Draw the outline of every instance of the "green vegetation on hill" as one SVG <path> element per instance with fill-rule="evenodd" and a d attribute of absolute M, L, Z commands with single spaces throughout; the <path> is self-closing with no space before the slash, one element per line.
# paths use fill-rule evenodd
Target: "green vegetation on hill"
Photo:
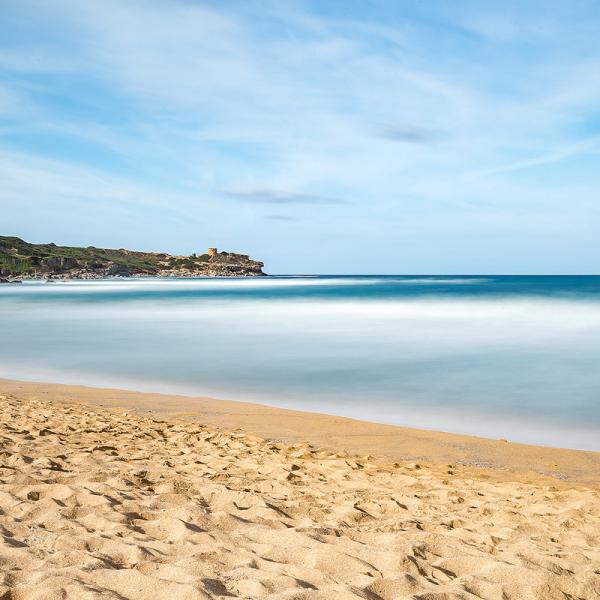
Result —
<path fill-rule="evenodd" d="M 262 263 L 250 260 L 246 255 L 232 254 L 222 252 L 212 257 L 207 254 L 186 256 L 174 256 L 164 253 L 152 253 L 132 251 L 123 249 L 108 249 L 92 247 L 81 247 L 59 246 L 52 243 L 44 244 L 31 244 L 17 237 L 0 236 L 0 277 L 9 278 L 47 276 L 95 277 L 117 275 L 168 275 L 172 274 L 197 275 L 208 274 L 215 275 L 262 275 Z"/>
<path fill-rule="evenodd" d="M 90 247 L 78 247 L 58 246 L 52 243 L 46 244 L 31 244 L 17 237 L 0 236 L 0 271 L 4 274 L 31 274 L 37 271 L 40 272 L 58 270 L 66 270 L 76 267 L 86 267 L 92 269 L 107 268 L 116 263 L 136 271 L 151 273 L 157 272 L 160 262 L 167 258 L 167 254 L 156 254 Z"/>

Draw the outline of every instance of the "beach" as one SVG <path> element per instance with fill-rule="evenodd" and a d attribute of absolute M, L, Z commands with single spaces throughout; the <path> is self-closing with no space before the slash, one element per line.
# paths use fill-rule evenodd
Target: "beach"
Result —
<path fill-rule="evenodd" d="M 510 440 L 493 440 L 361 422 L 343 418 L 244 403 L 106 389 L 0 380 L 1 429 L 0 508 L 0 599 L 107 598 L 156 599 L 164 598 L 381 599 L 591 599 L 600 597 L 600 453 L 513 444 Z"/>

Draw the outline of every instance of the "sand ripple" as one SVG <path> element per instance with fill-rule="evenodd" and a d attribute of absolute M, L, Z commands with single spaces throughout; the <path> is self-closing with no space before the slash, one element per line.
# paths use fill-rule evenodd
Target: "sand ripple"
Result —
<path fill-rule="evenodd" d="M 443 469 L 411 464 L 381 465 L 368 458 L 319 450 L 306 444 L 282 444 L 237 431 L 224 431 L 191 422 L 148 418 L 100 408 L 61 405 L 0 394 L 0 600 L 109 599 L 207 599 L 248 598 L 334 600 L 359 597 L 367 600 L 552 599 L 600 599 L 600 495 L 596 489 L 572 489 L 474 478 L 468 470 L 450 464 Z"/>

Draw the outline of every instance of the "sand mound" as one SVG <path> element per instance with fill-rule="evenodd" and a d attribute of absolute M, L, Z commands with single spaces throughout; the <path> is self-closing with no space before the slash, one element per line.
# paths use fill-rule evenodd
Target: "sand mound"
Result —
<path fill-rule="evenodd" d="M 98 408 L 62 405 L 0 394 L 0 600 L 101 599 L 194 599 L 261 598 L 299 600 L 362 598 L 369 600 L 550 599 L 600 599 L 600 495 L 596 489 L 565 488 L 473 478 L 463 467 L 449 465 L 442 469 L 411 464 L 379 465 L 368 458 L 318 450 L 306 444 L 280 444 L 237 431 L 229 432 L 188 422 L 147 418 Z"/>

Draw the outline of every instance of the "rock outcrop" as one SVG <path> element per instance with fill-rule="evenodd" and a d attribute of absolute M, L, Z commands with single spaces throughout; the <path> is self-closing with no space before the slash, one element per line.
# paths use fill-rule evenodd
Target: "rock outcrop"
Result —
<path fill-rule="evenodd" d="M 105 271 L 105 275 L 110 277 L 111 276 L 128 277 L 132 275 L 129 269 L 126 265 L 114 263 Z"/>
<path fill-rule="evenodd" d="M 75 269 L 79 266 L 78 261 L 74 259 L 69 257 L 55 256 L 50 257 L 41 259 L 40 262 L 40 266 L 45 269 L 51 271 L 57 271 L 61 272 Z"/>

